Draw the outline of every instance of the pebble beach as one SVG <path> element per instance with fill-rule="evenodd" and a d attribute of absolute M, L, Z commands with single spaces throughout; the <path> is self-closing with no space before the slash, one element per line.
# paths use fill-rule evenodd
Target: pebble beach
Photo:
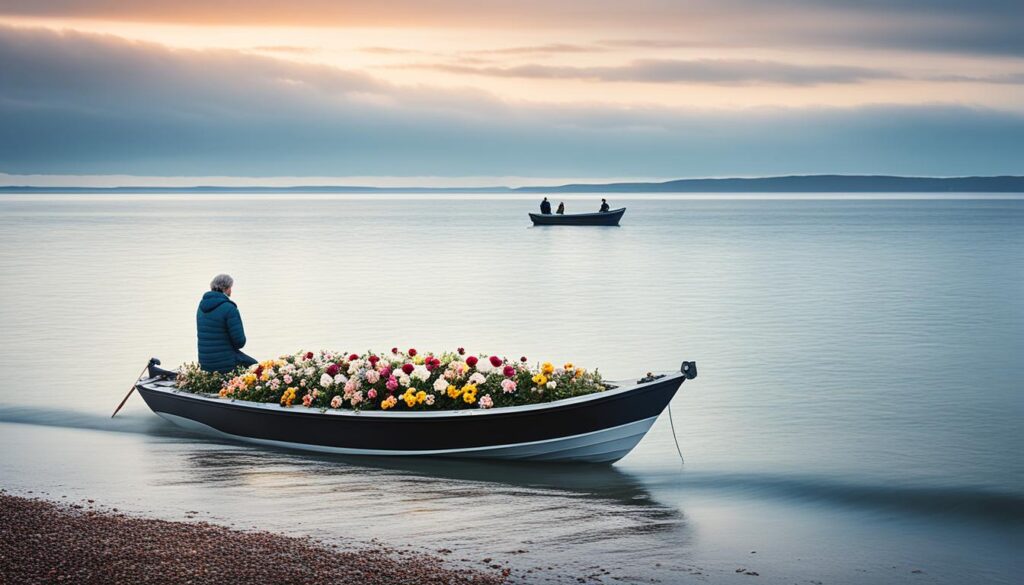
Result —
<path fill-rule="evenodd" d="M 438 556 L 405 552 L 383 546 L 352 549 L 304 538 L 284 536 L 264 531 L 241 531 L 204 522 L 178 522 L 129 516 L 115 509 L 101 508 L 94 500 L 64 504 L 0 493 L 0 581 L 8 585 L 50 583 L 100 584 L 123 583 L 153 584 L 168 583 L 260 585 L 269 584 L 387 584 L 490 585 L 508 582 L 509 571 L 496 564 L 486 572 L 476 569 L 455 567 Z"/>

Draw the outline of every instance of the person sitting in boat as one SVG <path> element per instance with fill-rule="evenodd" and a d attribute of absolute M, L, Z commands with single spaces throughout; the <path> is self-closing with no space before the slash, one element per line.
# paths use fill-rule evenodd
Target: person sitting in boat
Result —
<path fill-rule="evenodd" d="M 541 213 L 546 215 L 551 214 L 551 205 L 546 196 L 540 204 Z"/>
<path fill-rule="evenodd" d="M 564 202 L 560 202 L 556 212 L 558 214 L 564 214 L 565 210 Z"/>
<path fill-rule="evenodd" d="M 247 344 L 240 313 L 234 301 L 230 300 L 233 286 L 233 278 L 226 274 L 219 274 L 210 282 L 210 290 L 204 294 L 199 304 L 196 316 L 197 328 L 198 355 L 200 367 L 205 371 L 226 373 L 241 365 L 248 366 L 258 362 L 240 350 Z"/>
<path fill-rule="evenodd" d="M 610 207 L 605 198 L 602 198 L 602 203 L 600 207 L 600 212 L 608 212 L 610 211 Z"/>

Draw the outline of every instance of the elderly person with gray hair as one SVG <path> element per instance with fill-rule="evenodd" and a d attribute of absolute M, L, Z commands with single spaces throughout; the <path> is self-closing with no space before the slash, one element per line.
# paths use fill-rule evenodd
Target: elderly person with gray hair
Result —
<path fill-rule="evenodd" d="M 199 364 L 204 371 L 226 373 L 241 365 L 249 366 L 258 362 L 240 350 L 247 344 L 242 321 L 237 306 L 230 298 L 233 286 L 233 278 L 226 274 L 219 274 L 211 281 L 210 290 L 204 294 L 197 310 L 197 332 Z"/>

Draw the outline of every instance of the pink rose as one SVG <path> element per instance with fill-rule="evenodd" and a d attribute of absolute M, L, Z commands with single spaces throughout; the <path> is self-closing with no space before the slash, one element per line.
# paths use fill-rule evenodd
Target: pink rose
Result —
<path fill-rule="evenodd" d="M 367 393 L 368 399 L 372 400 L 376 399 L 377 395 L 377 394 L 376 390 L 371 388 Z"/>
<path fill-rule="evenodd" d="M 510 379 L 506 379 L 501 382 L 502 391 L 506 393 L 511 393 L 515 392 L 517 387 L 516 382 Z"/>
<path fill-rule="evenodd" d="M 479 407 L 483 409 L 488 409 L 493 407 L 493 401 L 490 395 L 485 395 L 479 399 Z"/>
<path fill-rule="evenodd" d="M 332 399 L 330 403 L 331 408 L 332 408 L 336 409 L 340 407 L 342 403 L 342 397 L 337 395 L 332 398 Z"/>
<path fill-rule="evenodd" d="M 303 397 L 302 401 L 304 406 L 309 407 L 311 405 L 313 398 L 311 395 L 307 394 L 306 393 Z"/>
<path fill-rule="evenodd" d="M 356 391 L 359 387 L 358 380 L 353 378 L 348 380 L 345 384 L 344 391 L 346 395 L 350 394 Z"/>
<path fill-rule="evenodd" d="M 378 382 L 380 378 L 380 374 L 375 370 L 366 370 L 365 377 L 366 381 L 371 384 L 374 384 Z"/>
<path fill-rule="evenodd" d="M 386 383 L 386 387 L 389 391 L 393 391 L 397 389 L 399 385 L 397 379 L 393 376 L 388 379 Z"/>
<path fill-rule="evenodd" d="M 382 366 L 378 371 L 381 377 L 381 378 L 385 378 L 390 377 L 391 373 L 391 368 L 385 365 L 382 365 Z"/>

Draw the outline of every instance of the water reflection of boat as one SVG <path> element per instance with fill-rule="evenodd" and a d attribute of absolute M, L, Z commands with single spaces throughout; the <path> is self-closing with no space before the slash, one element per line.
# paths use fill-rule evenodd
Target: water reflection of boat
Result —
<path fill-rule="evenodd" d="M 547 214 L 529 213 L 530 217 L 534 225 L 568 225 L 591 226 L 618 226 L 626 208 L 621 208 L 605 212 L 601 212 L 574 214 Z"/>
<path fill-rule="evenodd" d="M 641 440 L 685 380 L 696 376 L 695 364 L 685 361 L 679 373 L 636 381 L 593 394 L 544 403 L 502 408 L 422 412 L 319 410 L 300 408 L 285 408 L 275 404 L 234 401 L 180 391 L 174 384 L 175 373 L 150 365 L 149 377 L 136 385 L 148 406 L 158 415 L 182 427 L 259 444 L 350 455 L 395 456 L 429 456 L 559 462 L 613 463 L 628 453 Z"/>
<path fill-rule="evenodd" d="M 624 506 L 634 510 L 647 509 L 643 513 L 652 520 L 680 521 L 679 510 L 658 501 L 640 478 L 615 466 L 593 465 L 563 467 L 540 463 L 458 459 L 352 456 L 318 453 L 296 453 L 288 449 L 250 450 L 217 448 L 184 453 L 194 482 L 203 485 L 248 485 L 255 475 L 265 479 L 269 475 L 278 474 L 305 488 L 322 485 L 333 490 L 352 491 L 382 489 L 441 495 L 458 490 L 478 492 L 481 484 L 489 484 L 488 493 L 527 498 L 534 496 L 544 498 L 556 494 L 588 501 L 592 504 Z M 175 463 L 175 473 L 183 468 Z"/>

